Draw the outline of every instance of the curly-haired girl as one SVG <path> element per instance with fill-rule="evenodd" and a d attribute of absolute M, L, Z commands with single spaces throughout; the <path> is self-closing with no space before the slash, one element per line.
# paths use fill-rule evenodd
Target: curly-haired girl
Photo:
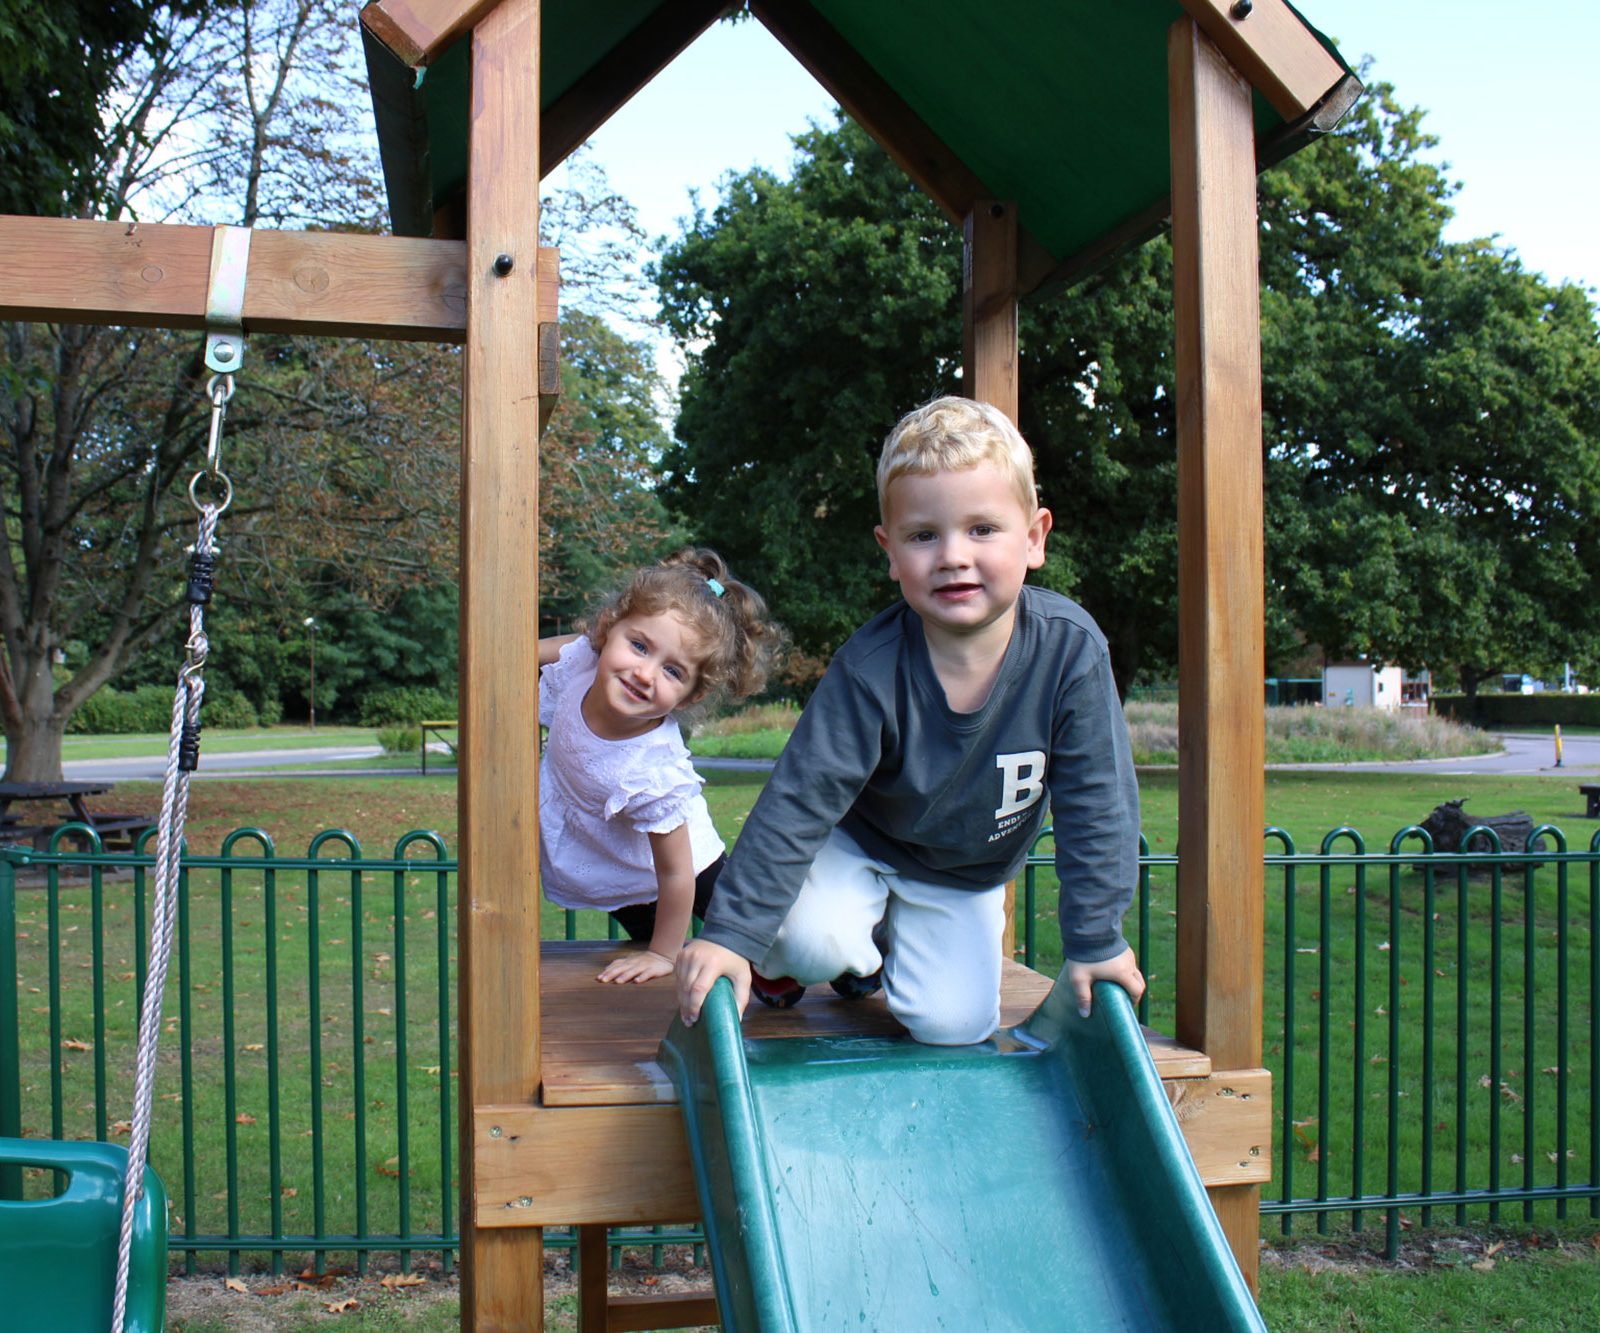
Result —
<path fill-rule="evenodd" d="M 694 915 L 703 917 L 724 858 L 724 845 L 714 827 L 674 714 L 714 698 L 741 699 L 761 690 L 780 637 L 759 594 L 731 576 L 720 556 L 707 549 L 687 548 L 633 574 L 623 590 L 602 607 L 585 633 L 540 639 L 540 720 L 549 730 L 540 771 L 541 876 L 546 895 L 560 907 L 606 909 L 645 950 L 614 958 L 598 976 L 601 982 L 640 982 L 670 973 Z"/>

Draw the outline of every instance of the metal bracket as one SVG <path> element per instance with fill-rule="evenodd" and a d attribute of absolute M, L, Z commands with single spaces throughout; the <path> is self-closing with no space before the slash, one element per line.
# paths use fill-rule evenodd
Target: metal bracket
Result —
<path fill-rule="evenodd" d="M 205 361 L 208 368 L 218 374 L 231 374 L 241 367 L 244 347 L 242 319 L 249 251 L 253 231 L 248 228 L 225 225 L 214 227 L 210 274 L 207 297 Z"/>

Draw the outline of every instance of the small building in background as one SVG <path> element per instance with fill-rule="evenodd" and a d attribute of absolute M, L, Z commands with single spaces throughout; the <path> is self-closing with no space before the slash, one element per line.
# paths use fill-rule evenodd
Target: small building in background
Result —
<path fill-rule="evenodd" d="M 1368 661 L 1327 663 L 1323 670 L 1323 705 L 1330 707 L 1346 706 L 1391 709 L 1401 708 L 1404 699 L 1404 673 L 1399 666 L 1375 666 Z"/>

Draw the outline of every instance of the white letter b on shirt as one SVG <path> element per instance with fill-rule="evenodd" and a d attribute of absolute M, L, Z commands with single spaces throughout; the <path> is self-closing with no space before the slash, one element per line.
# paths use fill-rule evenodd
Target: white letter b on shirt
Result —
<path fill-rule="evenodd" d="M 1044 775 L 1047 757 L 1043 751 L 1031 751 L 996 756 L 996 766 L 1002 770 L 1003 778 L 1002 804 L 995 812 L 995 818 L 999 820 L 1023 811 L 1039 801 L 1044 791 Z"/>

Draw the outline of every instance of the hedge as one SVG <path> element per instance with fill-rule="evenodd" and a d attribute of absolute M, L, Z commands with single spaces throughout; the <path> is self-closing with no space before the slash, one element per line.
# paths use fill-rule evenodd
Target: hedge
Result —
<path fill-rule="evenodd" d="M 68 734 L 162 734 L 170 730 L 175 688 L 169 685 L 146 685 L 129 692 L 103 688 L 90 697 L 73 715 L 66 728 Z M 202 703 L 202 721 L 205 726 L 236 728 L 254 727 L 260 723 L 256 709 L 247 697 L 236 693 L 208 690 Z"/>
<path fill-rule="evenodd" d="M 380 727 L 419 723 L 425 721 L 454 719 L 457 715 L 457 701 L 454 695 L 432 687 L 410 686 L 373 691 L 363 698 L 358 719 L 363 726 Z"/>
<path fill-rule="evenodd" d="M 1583 694 L 1548 691 L 1529 694 L 1481 693 L 1473 697 L 1457 694 L 1434 694 L 1433 709 L 1443 716 L 1487 730 L 1546 729 L 1556 725 L 1600 727 L 1600 693 Z"/>

